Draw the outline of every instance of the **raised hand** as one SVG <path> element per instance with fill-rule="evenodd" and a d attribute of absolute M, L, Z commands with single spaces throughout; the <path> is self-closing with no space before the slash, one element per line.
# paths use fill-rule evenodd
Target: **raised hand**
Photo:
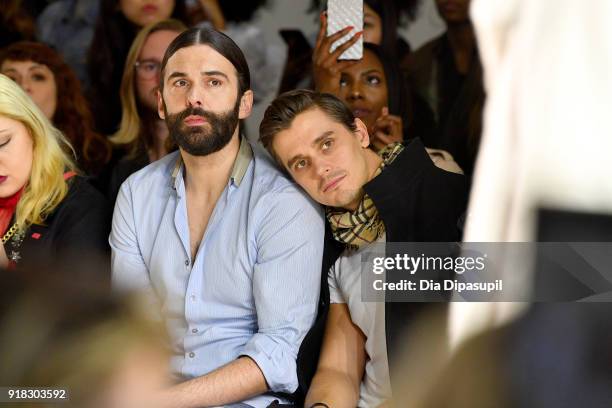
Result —
<path fill-rule="evenodd" d="M 313 65 L 313 77 L 316 90 L 322 92 L 338 95 L 339 91 L 341 71 L 359 62 L 354 60 L 338 61 L 338 59 L 342 53 L 356 43 L 362 35 L 362 31 L 356 33 L 346 42 L 334 50 L 334 52 L 330 52 L 331 45 L 351 31 L 353 27 L 349 26 L 329 36 L 326 35 L 327 29 L 327 16 L 325 12 L 322 12 L 320 17 L 321 21 L 321 25 L 312 57 Z"/>
<path fill-rule="evenodd" d="M 389 110 L 388 107 L 383 107 L 381 114 L 373 126 L 371 137 L 371 142 L 374 147 L 379 150 L 392 143 L 401 142 L 403 141 L 403 129 L 402 118 L 398 116 L 389 114 Z"/>

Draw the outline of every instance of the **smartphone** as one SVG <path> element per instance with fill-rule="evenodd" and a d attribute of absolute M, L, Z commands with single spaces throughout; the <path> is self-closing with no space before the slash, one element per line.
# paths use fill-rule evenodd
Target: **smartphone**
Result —
<path fill-rule="evenodd" d="M 331 45 L 331 53 L 339 46 L 343 44 L 347 41 L 356 33 L 363 30 L 363 0 L 328 0 L 327 9 L 327 35 L 329 36 L 349 26 L 354 26 L 352 31 Z M 360 37 L 356 43 L 340 55 L 339 60 L 358 60 L 362 58 L 363 54 L 363 37 Z"/>

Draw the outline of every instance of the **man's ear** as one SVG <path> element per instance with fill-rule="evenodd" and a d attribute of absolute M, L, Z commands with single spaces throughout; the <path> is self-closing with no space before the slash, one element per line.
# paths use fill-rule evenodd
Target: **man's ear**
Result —
<path fill-rule="evenodd" d="M 367 127 L 364 122 L 360 119 L 359 118 L 355 118 L 355 122 L 354 122 L 357 129 L 355 133 L 358 137 L 361 145 L 363 148 L 367 148 L 370 144 L 370 139 Z"/>
<path fill-rule="evenodd" d="M 239 110 L 239 119 L 244 119 L 250 116 L 252 110 L 253 104 L 253 94 L 252 90 L 248 90 L 244 92 L 241 98 Z"/>
<path fill-rule="evenodd" d="M 156 93 L 157 97 L 157 104 L 158 114 L 161 119 L 165 119 L 164 104 L 163 99 L 161 94 L 161 90 L 158 88 Z"/>

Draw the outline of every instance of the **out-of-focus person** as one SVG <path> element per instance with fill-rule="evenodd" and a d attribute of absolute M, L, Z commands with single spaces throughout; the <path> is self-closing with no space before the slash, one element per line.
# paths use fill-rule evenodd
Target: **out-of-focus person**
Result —
<path fill-rule="evenodd" d="M 168 129 L 164 120 L 160 118 L 157 109 L 157 93 L 160 76 L 161 63 L 165 52 L 169 45 L 186 27 L 181 21 L 171 19 L 162 21 L 145 26 L 136 37 L 128 54 L 124 70 L 120 91 L 122 106 L 122 114 L 120 128 L 110 139 L 114 146 L 126 155 L 114 166 L 108 189 L 109 198 L 114 201 L 121 185 L 130 175 L 152 162 L 159 159 L 167 154 L 172 144 L 168 139 Z"/>
<path fill-rule="evenodd" d="M 35 26 L 33 17 L 24 4 L 23 0 L 5 0 L 0 5 L 0 48 L 10 45 L 11 43 L 26 40 L 31 41 L 35 39 Z"/>
<path fill-rule="evenodd" d="M 487 97 L 482 144 L 477 162 L 464 236 L 465 242 L 530 242 L 535 240 L 574 242 L 610 242 L 608 223 L 612 210 L 612 172 L 608 163 L 612 147 L 610 113 L 610 91 L 612 87 L 612 26 L 610 22 L 612 3 L 605 0 L 594 0 L 587 3 L 568 0 L 543 0 L 536 2 L 521 0 L 495 1 L 472 0 L 470 14 L 475 27 L 484 66 Z M 525 303 L 499 302 L 495 303 L 453 303 L 449 329 L 454 347 L 486 328 L 503 324 L 525 311 Z M 525 283 L 522 289 L 526 293 L 532 290 L 534 275 L 533 259 L 508 256 L 504 261 L 504 276 L 520 277 Z M 608 271 L 610 266 L 604 263 L 603 270 Z"/>
<path fill-rule="evenodd" d="M 94 176 L 98 175 L 109 161 L 111 156 L 110 144 L 105 137 L 93 131 L 93 120 L 91 112 L 81 90 L 81 85 L 72 70 L 56 51 L 44 44 L 32 42 L 19 42 L 11 45 L 0 52 L 0 72 L 6 75 L 21 86 L 53 124 L 57 128 L 63 133 L 70 143 L 71 149 L 66 150 L 70 155 L 73 149 L 76 154 L 78 167 L 88 175 Z"/>
<path fill-rule="evenodd" d="M 482 112 L 485 96 L 483 84 L 483 73 L 475 36 L 469 16 L 470 0 L 436 0 L 437 10 L 447 26 L 446 32 L 414 51 L 405 65 L 410 87 L 430 107 L 435 123 L 435 130 L 424 139 L 425 144 L 430 147 L 446 150 L 450 153 L 465 172 L 466 176 L 471 177 L 479 147 L 482 130 Z"/>
<path fill-rule="evenodd" d="M 119 92 L 125 61 L 133 40 L 141 28 L 148 24 L 170 18 L 175 18 L 181 21 L 187 20 L 184 0 L 149 0 L 145 2 L 138 0 L 101 0 L 99 11 L 93 38 L 88 52 L 87 63 L 90 86 L 87 93 L 95 120 L 96 130 L 107 135 L 115 133 L 118 129 L 121 118 L 121 104 Z"/>
<path fill-rule="evenodd" d="M 103 196 L 82 177 L 76 174 L 76 165 L 66 152 L 69 143 L 60 131 L 54 127 L 42 111 L 28 96 L 19 85 L 5 75 L 0 74 L 0 231 L 3 240 L 0 249 L 0 267 L 26 266 L 36 262 L 71 261 L 71 257 L 86 254 L 105 254 L 108 250 L 107 238 L 110 227 L 110 210 Z"/>
<path fill-rule="evenodd" d="M 161 326 L 145 318 L 146 312 L 138 299 L 111 298 L 103 283 L 93 280 L 76 284 L 70 275 L 56 270 L 39 269 L 23 271 L 1 271 L 0 276 L 0 362 L 0 384 L 14 388 L 36 387 L 66 392 L 64 400 L 47 401 L 44 406 L 58 405 L 76 408 L 130 408 L 155 407 L 149 400 L 150 394 L 170 385 L 165 347 L 166 336 Z M 20 401 L 16 406 L 30 408 L 43 406 L 39 400 L 35 402 Z"/>
<path fill-rule="evenodd" d="M 50 2 L 38 18 L 36 22 L 37 37 L 54 48 L 72 68 L 85 88 L 89 85 L 86 66 L 86 57 L 92 40 L 100 2 L 89 0 L 56 0 Z"/>

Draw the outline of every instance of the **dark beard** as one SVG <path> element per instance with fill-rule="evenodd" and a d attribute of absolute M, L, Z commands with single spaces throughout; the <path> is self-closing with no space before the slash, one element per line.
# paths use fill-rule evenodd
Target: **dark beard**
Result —
<path fill-rule="evenodd" d="M 239 112 L 240 100 L 239 97 L 233 109 L 220 114 L 214 113 L 195 107 L 188 108 L 176 114 L 168 114 L 165 104 L 163 106 L 166 118 L 165 120 L 169 130 L 169 136 L 181 149 L 190 154 L 196 156 L 203 156 L 211 154 L 221 150 L 231 141 L 234 132 L 239 122 Z M 183 123 L 184 119 L 192 115 L 204 117 L 207 123 L 201 126 L 188 126 Z"/>

